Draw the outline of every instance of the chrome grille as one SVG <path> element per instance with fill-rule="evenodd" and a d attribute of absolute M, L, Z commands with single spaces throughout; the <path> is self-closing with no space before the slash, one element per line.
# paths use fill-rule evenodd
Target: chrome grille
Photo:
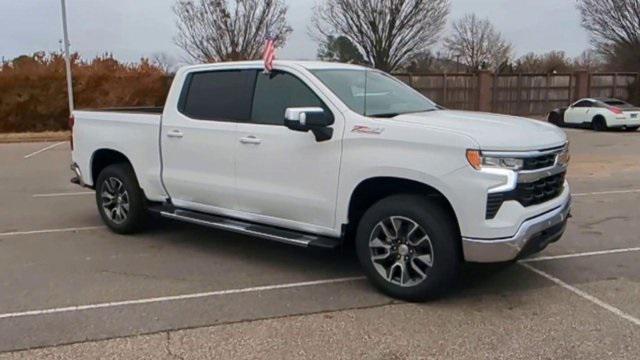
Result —
<path fill-rule="evenodd" d="M 516 200 L 526 207 L 543 203 L 552 199 L 560 195 L 564 184 L 565 173 L 555 175 L 530 183 L 523 183 L 519 184 L 514 191 L 514 195 L 513 199 Z"/>
<path fill-rule="evenodd" d="M 562 193 L 565 177 L 565 172 L 547 177 L 534 182 L 526 183 L 519 183 L 514 190 L 507 192 L 489 194 L 487 198 L 485 219 L 494 219 L 502 205 L 506 201 L 515 200 L 525 207 L 527 207 L 543 203 L 558 197 Z"/>
<path fill-rule="evenodd" d="M 524 158 L 523 170 L 536 170 L 551 167 L 555 164 L 557 155 L 556 153 L 552 154 L 549 154 L 536 157 L 528 158 Z"/>

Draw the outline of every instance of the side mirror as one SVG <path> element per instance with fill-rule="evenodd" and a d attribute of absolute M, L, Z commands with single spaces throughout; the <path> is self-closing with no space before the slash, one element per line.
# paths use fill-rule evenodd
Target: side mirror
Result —
<path fill-rule="evenodd" d="M 284 123 L 286 127 L 292 130 L 305 132 L 310 131 L 314 133 L 317 141 L 325 141 L 331 139 L 333 133 L 333 129 L 329 127 L 335 122 L 332 114 L 325 112 L 325 110 L 319 107 L 308 107 L 306 108 L 290 108 L 286 109 Z"/>

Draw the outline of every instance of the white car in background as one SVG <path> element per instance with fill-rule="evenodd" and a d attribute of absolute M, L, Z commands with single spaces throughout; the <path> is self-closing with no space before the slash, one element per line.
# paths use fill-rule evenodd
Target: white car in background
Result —
<path fill-rule="evenodd" d="M 636 131 L 640 126 L 640 108 L 618 99 L 608 99 L 586 98 L 578 101 L 567 108 L 556 109 L 550 112 L 548 116 L 548 121 L 558 126 L 582 126 L 591 128 L 597 131 L 604 131 L 611 128 L 620 128 L 629 131 Z"/>

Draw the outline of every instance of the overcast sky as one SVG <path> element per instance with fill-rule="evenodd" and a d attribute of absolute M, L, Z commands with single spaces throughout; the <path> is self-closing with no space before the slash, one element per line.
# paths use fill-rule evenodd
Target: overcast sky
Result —
<path fill-rule="evenodd" d="M 105 52 L 110 52 L 120 59 L 135 61 L 143 56 L 150 56 L 157 53 L 165 53 L 177 58 L 185 56 L 172 42 L 175 31 L 175 19 L 171 7 L 175 0 L 67 0 L 72 48 L 86 58 Z M 562 50 L 571 56 L 576 56 L 589 47 L 588 36 L 579 24 L 579 15 L 574 0 L 452 0 L 450 21 L 472 12 L 482 17 L 488 17 L 513 45 L 518 56 L 528 52 L 544 52 L 552 50 Z M 41 50 L 58 50 L 61 36 L 60 0 L 0 0 L 0 56 L 10 59 L 21 54 L 28 54 Z M 317 0 L 285 0 L 289 6 L 288 19 L 294 30 L 285 48 L 278 54 L 278 58 L 299 59 L 314 59 L 317 45 L 307 36 L 307 24 L 312 14 L 311 8 Z"/>

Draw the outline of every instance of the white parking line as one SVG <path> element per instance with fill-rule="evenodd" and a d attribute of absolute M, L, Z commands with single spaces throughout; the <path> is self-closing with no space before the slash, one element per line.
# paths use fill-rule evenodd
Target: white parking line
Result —
<path fill-rule="evenodd" d="M 90 226 L 88 227 L 78 227 L 70 228 L 52 229 L 25 231 L 10 232 L 0 233 L 0 237 L 19 236 L 23 235 L 42 234 L 51 233 L 70 232 L 87 231 L 100 229 L 107 228 L 104 226 Z"/>
<path fill-rule="evenodd" d="M 0 314 L 0 319 L 16 318 L 41 315 L 88 310 L 145 304 L 194 299 L 228 295 L 246 293 L 286 289 L 349 282 L 364 280 L 365 277 L 360 276 L 358 277 L 348 277 L 293 283 L 234 289 L 188 294 L 171 296 L 149 298 L 112 302 L 100 303 L 96 304 L 75 306 L 37 310 Z"/>
<path fill-rule="evenodd" d="M 607 195 L 618 194 L 639 193 L 640 193 L 640 189 L 632 189 L 628 190 L 620 190 L 604 191 L 598 192 L 578 193 L 572 194 L 572 196 L 577 197 L 586 196 Z"/>
<path fill-rule="evenodd" d="M 541 276 L 551 281 L 565 289 L 572 292 L 586 300 L 591 302 L 616 315 L 640 327 L 640 319 L 636 318 L 629 314 L 579 289 L 570 285 L 555 277 L 526 263 L 521 262 L 520 265 Z"/>
<path fill-rule="evenodd" d="M 27 159 L 41 153 L 54 148 L 63 144 L 65 144 L 68 142 L 64 141 L 66 142 L 61 142 L 54 144 L 48 146 L 44 148 L 34 152 L 25 156 L 24 155 L 24 159 Z"/>
<path fill-rule="evenodd" d="M 35 194 L 31 196 L 34 198 L 42 198 L 61 197 L 74 196 L 91 195 L 96 194 L 92 191 L 88 191 L 86 192 L 78 192 L 58 193 L 39 194 Z"/>
<path fill-rule="evenodd" d="M 521 263 L 528 263 L 544 261 L 562 259 L 563 259 L 592 256 L 614 254 L 632 252 L 640 251 L 640 247 L 636 247 L 632 248 L 627 248 L 606 250 L 589 252 L 570 254 L 561 255 L 553 256 L 544 256 L 525 259 L 518 261 Z"/>

